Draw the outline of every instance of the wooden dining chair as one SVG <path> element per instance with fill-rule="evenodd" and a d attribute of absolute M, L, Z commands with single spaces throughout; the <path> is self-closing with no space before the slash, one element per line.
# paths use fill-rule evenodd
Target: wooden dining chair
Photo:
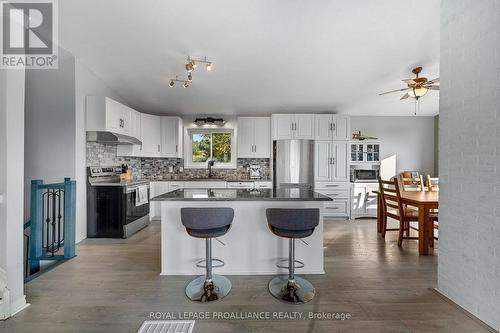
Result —
<path fill-rule="evenodd" d="M 382 228 L 382 237 L 385 237 L 386 231 L 399 231 L 398 242 L 398 246 L 402 246 L 403 240 L 406 239 L 418 239 L 418 237 L 414 237 L 410 235 L 410 222 L 418 222 L 418 211 L 415 209 L 406 207 L 402 204 L 400 185 L 397 178 L 390 181 L 385 181 L 379 178 L 379 189 L 381 197 L 383 213 Z M 399 228 L 395 228 L 387 229 L 387 218 L 389 217 L 399 221 Z M 431 219 L 435 219 L 433 213 L 431 213 Z"/>
<path fill-rule="evenodd" d="M 406 173 L 402 173 L 401 176 L 401 184 L 403 188 L 404 191 L 425 191 L 425 187 L 423 179 L 423 176 L 421 175 L 417 177 L 406 177 Z"/>
<path fill-rule="evenodd" d="M 427 187 L 429 191 L 439 191 L 439 178 L 437 177 L 432 177 L 429 175 L 427 175 Z"/>

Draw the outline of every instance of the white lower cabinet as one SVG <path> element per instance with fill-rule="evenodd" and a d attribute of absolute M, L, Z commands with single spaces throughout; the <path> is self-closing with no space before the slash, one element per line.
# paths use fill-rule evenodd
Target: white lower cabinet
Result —
<path fill-rule="evenodd" d="M 169 192 L 169 189 L 168 182 L 162 181 L 157 181 L 153 182 L 150 182 L 150 199 L 163 194 Z M 150 201 L 150 220 L 157 219 L 160 217 L 161 213 L 161 204 L 160 202 Z"/>
<path fill-rule="evenodd" d="M 377 217 L 377 195 L 372 192 L 378 190 L 378 183 L 352 183 L 351 186 L 351 195 L 350 199 L 351 213 L 351 218 L 372 217 Z"/>
<path fill-rule="evenodd" d="M 325 202 L 324 207 L 324 211 L 323 213 L 325 217 L 342 218 L 349 218 L 350 213 L 349 206 L 349 183 L 345 182 L 315 182 L 315 191 L 331 198 L 333 201 Z"/>

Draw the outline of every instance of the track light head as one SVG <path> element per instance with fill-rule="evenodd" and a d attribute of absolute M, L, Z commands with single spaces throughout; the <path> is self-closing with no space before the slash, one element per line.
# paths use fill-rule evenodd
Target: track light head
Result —
<path fill-rule="evenodd" d="M 184 82 L 183 86 L 182 84 L 183 88 L 188 88 L 190 85 L 188 81 L 187 81 L 185 82 Z"/>
<path fill-rule="evenodd" d="M 191 64 L 194 70 L 195 69 L 197 68 L 197 64 L 196 61 L 192 60 L 191 63 Z"/>
<path fill-rule="evenodd" d="M 209 61 L 206 65 L 206 69 L 207 71 L 211 71 L 212 69 L 212 63 L 210 62 Z"/>
<path fill-rule="evenodd" d="M 185 70 L 186 69 L 188 73 L 192 72 L 194 69 L 193 63 L 192 62 L 188 62 L 185 66 Z"/>
<path fill-rule="evenodd" d="M 193 78 L 192 79 L 192 75 L 190 72 L 187 77 L 187 80 L 188 82 L 192 82 Z"/>
<path fill-rule="evenodd" d="M 173 87 L 175 84 L 174 80 L 171 80 L 169 84 L 169 87 Z"/>

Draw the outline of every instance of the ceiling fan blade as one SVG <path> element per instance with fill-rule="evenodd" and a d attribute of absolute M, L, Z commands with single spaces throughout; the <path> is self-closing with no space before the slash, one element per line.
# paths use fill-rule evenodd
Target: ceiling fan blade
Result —
<path fill-rule="evenodd" d="M 386 92 L 382 93 L 379 94 L 379 96 L 391 93 L 404 91 L 412 89 L 410 88 L 402 88 L 404 89 L 399 89 Z"/>
<path fill-rule="evenodd" d="M 406 79 L 401 81 L 405 82 L 407 84 L 416 84 L 416 81 L 413 79 Z"/>
<path fill-rule="evenodd" d="M 429 84 L 437 83 L 440 82 L 440 78 L 438 78 L 440 77 L 436 78 L 427 82 Z"/>
<path fill-rule="evenodd" d="M 406 99 L 410 97 L 411 96 L 407 93 L 401 97 L 400 100 Z"/>

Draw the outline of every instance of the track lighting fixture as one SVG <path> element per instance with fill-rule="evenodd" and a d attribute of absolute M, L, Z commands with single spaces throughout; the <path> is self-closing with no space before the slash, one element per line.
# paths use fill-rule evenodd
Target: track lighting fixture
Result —
<path fill-rule="evenodd" d="M 192 80 L 192 75 L 190 72 L 187 77 L 187 81 L 190 82 L 192 82 L 193 78 Z"/>
<path fill-rule="evenodd" d="M 206 69 L 207 71 L 211 71 L 212 69 L 212 62 L 207 59 L 207 57 L 205 57 L 202 59 L 194 59 L 189 56 L 188 55 L 187 61 L 188 61 L 185 67 L 188 72 L 192 72 L 197 67 L 197 63 L 201 63 L 206 64 Z"/>
<path fill-rule="evenodd" d="M 179 79 L 179 77 L 177 76 L 173 79 L 170 80 L 169 87 L 173 87 L 174 86 L 176 82 L 182 83 L 182 87 L 185 88 L 189 87 L 191 83 L 192 79 L 192 76 L 193 75 L 189 74 L 187 79 Z"/>

